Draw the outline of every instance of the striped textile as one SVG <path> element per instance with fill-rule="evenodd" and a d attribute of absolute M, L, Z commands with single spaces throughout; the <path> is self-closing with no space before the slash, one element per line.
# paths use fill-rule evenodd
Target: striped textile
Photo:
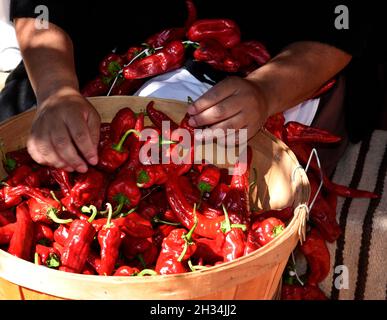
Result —
<path fill-rule="evenodd" d="M 338 165 L 333 178 L 334 182 L 359 189 L 369 190 L 381 195 L 379 199 L 362 199 L 338 198 L 337 218 L 343 231 L 342 235 L 337 242 L 328 245 L 331 256 L 331 273 L 320 286 L 327 296 L 334 300 L 387 300 L 387 178 L 386 174 L 387 168 L 387 131 L 375 131 L 371 136 L 358 144 L 349 146 Z M 343 273 L 340 269 L 334 274 L 335 266 L 345 265 L 348 269 L 348 289 L 337 289 L 335 285 L 338 275 Z"/>

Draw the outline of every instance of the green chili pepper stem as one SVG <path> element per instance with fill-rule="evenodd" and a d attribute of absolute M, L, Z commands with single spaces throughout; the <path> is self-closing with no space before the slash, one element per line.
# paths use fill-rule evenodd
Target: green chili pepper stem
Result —
<path fill-rule="evenodd" d="M 188 246 L 193 244 L 192 239 L 192 235 L 197 226 L 198 222 L 198 220 L 196 214 L 196 205 L 195 203 L 193 211 L 194 217 L 194 224 L 187 234 L 183 234 L 182 238 L 185 240 L 184 246 L 182 252 L 178 258 L 177 261 L 180 262 L 182 261 L 184 257 L 187 252 L 188 248 Z"/>
<path fill-rule="evenodd" d="M 112 205 L 110 203 L 106 203 L 106 205 L 108 212 L 107 222 L 105 226 L 107 228 L 109 228 L 111 226 L 111 222 L 113 214 Z"/>
<path fill-rule="evenodd" d="M 125 133 L 120 140 L 118 144 L 114 144 L 111 148 L 119 152 L 122 152 L 123 146 L 124 143 L 126 139 L 129 135 L 129 134 L 133 133 L 139 137 L 142 134 L 136 130 L 132 129 L 129 130 L 125 132 Z"/>
<path fill-rule="evenodd" d="M 161 219 L 156 216 L 152 219 L 154 223 L 159 223 L 167 225 L 175 226 L 179 226 L 182 224 L 178 223 L 175 223 L 167 221 Z"/>
<path fill-rule="evenodd" d="M 113 213 L 112 211 L 112 216 L 115 217 L 122 212 L 120 211 L 122 210 L 125 203 L 125 201 L 120 201 L 117 207 Z M 110 210 L 109 213 L 110 215 Z"/>
<path fill-rule="evenodd" d="M 140 253 L 141 254 L 137 254 L 136 258 L 137 256 L 137 258 L 140 262 L 143 267 L 144 268 L 148 267 L 147 266 L 145 262 L 142 254 Z"/>
<path fill-rule="evenodd" d="M 39 265 L 40 265 L 39 260 L 39 255 L 36 251 L 34 254 L 34 264 Z"/>
<path fill-rule="evenodd" d="M 282 232 L 283 232 L 284 229 L 282 225 L 278 225 L 280 226 L 275 226 L 273 229 L 273 236 L 276 237 Z"/>
<path fill-rule="evenodd" d="M 244 224 L 231 224 L 230 227 L 233 228 L 238 228 L 243 230 L 241 231 L 246 231 L 247 229 L 246 225 Z"/>
<path fill-rule="evenodd" d="M 132 213 L 136 211 L 137 207 L 130 209 L 128 212 L 124 213 L 120 213 L 119 216 L 120 218 L 125 217 Z"/>
<path fill-rule="evenodd" d="M 98 212 L 97 208 L 93 205 L 88 206 L 90 207 L 84 206 L 82 207 L 81 210 L 83 213 L 92 213 L 92 214 L 88 220 L 87 220 L 90 224 L 93 221 L 98 213 Z"/>
<path fill-rule="evenodd" d="M 209 268 L 205 266 L 203 266 L 195 265 L 195 267 L 192 263 L 191 259 L 188 260 L 188 265 L 191 271 L 193 272 L 201 270 L 205 270 Z"/>
<path fill-rule="evenodd" d="M 137 274 L 137 276 L 141 276 L 139 277 L 147 275 L 154 276 L 158 275 L 159 274 L 155 271 L 151 269 L 143 269 L 142 271 Z"/>
<path fill-rule="evenodd" d="M 59 199 L 56 197 L 55 192 L 51 190 L 50 193 L 52 197 L 56 202 L 61 203 Z"/>
<path fill-rule="evenodd" d="M 229 233 L 227 232 L 231 231 L 231 226 L 229 218 L 228 213 L 224 205 L 222 203 L 223 212 L 224 210 L 225 219 L 221 224 L 221 229 L 223 233 Z"/>
<path fill-rule="evenodd" d="M 54 208 L 49 208 L 47 212 L 47 216 L 54 222 L 58 224 L 67 224 L 72 222 L 74 220 L 72 219 L 60 219 L 56 214 L 57 210 Z"/>

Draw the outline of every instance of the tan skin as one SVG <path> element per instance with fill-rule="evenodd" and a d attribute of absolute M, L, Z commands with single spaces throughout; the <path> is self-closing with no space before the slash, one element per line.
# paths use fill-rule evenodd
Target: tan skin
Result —
<path fill-rule="evenodd" d="M 41 164 L 50 165 L 70 171 L 86 172 L 88 164 L 94 165 L 98 162 L 97 147 L 99 136 L 100 117 L 94 108 L 80 93 L 74 67 L 74 60 L 71 40 L 64 31 L 52 24 L 48 30 L 35 30 L 34 19 L 20 18 L 15 21 L 16 32 L 27 71 L 37 99 L 37 111 L 27 143 L 28 150 L 34 160 Z M 351 56 L 340 50 L 325 44 L 314 42 L 300 42 L 291 44 L 264 66 L 251 73 L 247 78 L 230 77 L 219 83 L 209 90 L 189 107 L 188 111 L 191 115 L 190 123 L 194 126 L 208 126 L 213 129 L 236 129 L 247 128 L 249 138 L 255 135 L 269 116 L 288 109 L 309 98 L 323 84 L 343 69 L 351 61 Z"/>

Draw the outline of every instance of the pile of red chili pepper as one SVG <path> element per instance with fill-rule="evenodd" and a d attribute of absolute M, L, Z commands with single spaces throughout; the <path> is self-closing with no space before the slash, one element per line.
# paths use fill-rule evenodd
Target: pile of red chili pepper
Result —
<path fill-rule="evenodd" d="M 184 26 L 165 29 L 151 36 L 140 44 L 129 47 L 127 51 L 123 53 L 112 52 L 106 55 L 100 63 L 97 77 L 86 84 L 82 90 L 82 94 L 87 97 L 94 96 L 106 95 L 112 85 L 111 95 L 129 95 L 134 93 L 143 83 L 146 79 L 182 67 L 190 55 L 194 60 L 209 64 L 214 69 L 233 74 L 245 75 L 263 65 L 270 59 L 270 55 L 265 46 L 260 41 L 242 39 L 239 26 L 231 19 L 203 19 L 197 20 L 197 11 L 193 0 L 185 0 L 188 16 Z"/>
<path fill-rule="evenodd" d="M 222 169 L 210 164 L 147 164 L 142 164 L 139 160 L 140 150 L 147 144 L 157 143 L 169 148 L 160 148 L 160 153 L 173 154 L 179 151 L 179 144 L 175 141 L 166 141 L 161 138 L 162 121 L 170 121 L 172 130 L 189 127 L 185 117 L 180 123 L 176 123 L 154 107 L 154 103 L 150 101 L 145 112 L 154 124 L 144 127 L 144 111 L 136 114 L 128 107 L 119 110 L 111 122 L 101 124 L 99 148 L 99 163 L 85 173 L 67 172 L 61 169 L 39 165 L 33 161 L 25 149 L 5 153 L 3 163 L 8 175 L 2 182 L 0 193 L 0 248 L 22 259 L 47 267 L 67 272 L 111 276 L 136 276 L 179 273 L 195 271 L 236 259 L 252 252 L 265 245 L 284 230 L 286 221 L 292 216 L 277 218 L 268 213 L 254 216 L 249 207 L 249 174 L 252 155 L 248 150 L 247 163 L 235 163 L 236 174 L 230 176 L 227 169 Z M 156 139 L 140 140 L 140 133 L 145 128 L 152 128 L 158 133 Z M 248 170 L 243 173 L 237 168 L 248 165 Z M 191 148 L 186 154 L 190 158 L 193 153 Z"/>
<path fill-rule="evenodd" d="M 295 261 L 290 259 L 283 277 L 282 300 L 323 300 L 328 299 L 318 286 L 328 275 L 331 270 L 330 261 L 330 254 L 326 243 L 334 243 L 343 233 L 336 218 L 337 197 L 364 198 L 375 198 L 379 196 L 367 191 L 353 189 L 333 183 L 318 165 L 316 158 L 310 164 L 307 173 L 311 188 L 311 202 L 318 189 L 322 180 L 323 185 L 309 213 L 308 230 L 305 242 L 297 247 L 297 251 L 305 256 L 308 266 L 307 273 L 299 276 L 296 269 Z M 306 167 L 313 149 L 338 143 L 342 139 L 324 130 L 293 122 L 286 122 L 282 112 L 269 118 L 264 127 L 283 142 L 293 151 L 301 165 Z M 276 213 L 274 216 L 283 218 L 283 212 L 287 213 L 286 209 Z"/>

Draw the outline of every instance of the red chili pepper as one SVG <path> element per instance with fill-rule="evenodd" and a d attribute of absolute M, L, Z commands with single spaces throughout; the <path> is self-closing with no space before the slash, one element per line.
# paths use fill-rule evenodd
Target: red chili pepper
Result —
<path fill-rule="evenodd" d="M 287 123 L 284 128 L 284 131 L 286 142 L 311 143 L 335 143 L 340 142 L 341 138 L 330 133 L 324 130 L 308 126 L 302 124 L 297 122 L 292 121 Z"/>
<path fill-rule="evenodd" d="M 138 168 L 136 174 L 136 178 L 137 186 L 140 188 L 149 188 L 155 185 L 160 185 L 165 184 L 168 179 L 168 176 L 164 169 L 163 165 L 159 165 L 155 164 L 156 165 L 143 165 Z"/>
<path fill-rule="evenodd" d="M 90 265 L 88 264 L 87 263 L 82 271 L 82 274 L 87 275 L 94 275 L 96 274 L 95 269 Z"/>
<path fill-rule="evenodd" d="M 281 233 L 285 228 L 285 224 L 280 220 L 276 218 L 271 217 L 266 219 L 262 221 L 256 221 L 251 228 L 255 233 L 258 242 L 262 247 L 271 241 Z"/>
<path fill-rule="evenodd" d="M 129 108 L 127 107 L 119 110 L 115 115 L 111 122 L 110 129 L 111 131 L 110 136 L 113 143 L 118 144 L 127 131 L 130 130 L 134 129 L 136 122 L 136 117 L 135 113 Z"/>
<path fill-rule="evenodd" d="M 185 29 L 188 30 L 197 19 L 197 9 L 194 3 L 194 1 L 190 0 L 186 0 L 185 2 L 188 13 L 187 20 L 186 18 L 185 25 Z"/>
<path fill-rule="evenodd" d="M 192 168 L 194 161 L 194 149 L 192 143 L 189 150 L 183 146 L 179 144 L 175 144 L 161 151 L 163 151 L 162 159 L 166 159 L 170 164 L 164 164 L 164 168 L 167 173 L 171 175 L 181 176 L 189 172 Z"/>
<path fill-rule="evenodd" d="M 298 285 L 282 284 L 281 300 L 326 300 L 328 299 L 322 291 L 316 286 L 307 284 L 304 286 Z"/>
<path fill-rule="evenodd" d="M 229 19 L 201 19 L 203 20 L 198 20 L 192 24 L 188 31 L 187 36 L 189 40 L 194 41 L 201 41 L 205 39 L 212 39 L 216 40 L 220 43 L 227 48 L 232 48 L 240 42 L 241 38 L 241 33 L 238 25 L 233 21 Z"/>
<path fill-rule="evenodd" d="M 124 209 L 130 209 L 135 207 L 140 201 L 141 197 L 141 193 L 134 180 L 133 177 L 127 174 L 123 174 L 117 176 L 110 184 L 107 191 L 107 199 L 112 205 L 116 206 L 114 217 L 118 214 Z"/>
<path fill-rule="evenodd" d="M 195 238 L 197 248 L 193 256 L 195 258 L 201 258 L 207 264 L 214 264 L 219 261 L 224 261 L 223 254 L 223 249 L 224 245 L 225 237 L 223 233 L 219 233 L 218 237 L 215 239 L 199 238 Z"/>
<path fill-rule="evenodd" d="M 12 223 L 16 222 L 16 218 L 15 213 L 10 209 L 6 209 L 8 210 L 1 211 L 0 214 L 0 227 Z"/>
<path fill-rule="evenodd" d="M 133 46 L 128 49 L 126 55 L 126 59 L 129 63 L 130 62 L 141 53 L 144 49 L 144 47 L 140 46 Z"/>
<path fill-rule="evenodd" d="M 319 196 L 313 206 L 310 212 L 310 218 L 313 223 L 318 229 L 325 240 L 332 243 L 337 240 L 340 236 L 342 232 L 340 227 L 337 222 L 336 217 L 336 213 L 324 199 L 323 197 Z"/>
<path fill-rule="evenodd" d="M 260 212 L 253 213 L 254 218 L 255 218 L 260 221 L 262 221 L 268 218 L 273 217 L 278 219 L 282 221 L 287 221 L 294 217 L 294 211 L 292 207 L 291 206 L 283 209 L 277 210 L 260 211 Z"/>
<path fill-rule="evenodd" d="M 182 175 L 177 178 L 182 191 L 185 195 L 185 196 L 188 201 L 192 206 L 196 203 L 197 205 L 201 200 L 201 194 L 197 187 L 191 183 L 190 179 L 186 176 Z"/>
<path fill-rule="evenodd" d="M 246 41 L 238 45 L 237 48 L 239 48 L 242 50 L 249 56 L 260 66 L 261 66 L 267 63 L 271 58 L 271 57 L 267 49 L 261 42 L 253 40 L 249 41 Z"/>
<path fill-rule="evenodd" d="M 247 234 L 245 245 L 244 254 L 242 255 L 247 255 L 253 252 L 254 252 L 261 247 L 261 246 L 258 241 L 256 236 L 255 236 L 254 232 L 255 231 L 250 229 Z"/>
<path fill-rule="evenodd" d="M 126 140 L 131 133 L 138 135 L 141 134 L 133 129 L 130 129 L 124 133 L 119 142 L 116 144 L 112 142 L 105 145 L 99 150 L 99 157 L 98 168 L 109 173 L 112 173 L 123 165 L 127 160 L 129 156 L 129 150 L 124 145 Z"/>
<path fill-rule="evenodd" d="M 231 57 L 237 61 L 238 61 L 241 70 L 249 69 L 250 67 L 254 65 L 256 67 L 255 61 L 254 60 L 246 51 L 242 43 L 241 43 L 231 49 L 230 52 Z"/>
<path fill-rule="evenodd" d="M 101 260 L 98 254 L 97 255 L 94 251 L 90 250 L 86 259 L 87 263 L 86 265 L 85 263 L 85 268 L 87 265 L 90 266 L 98 275 L 100 268 L 101 264 Z"/>
<path fill-rule="evenodd" d="M 143 83 L 143 81 L 139 79 L 128 79 L 120 78 L 116 83 L 112 89 L 110 94 L 111 96 L 120 95 L 132 95 L 140 88 Z"/>
<path fill-rule="evenodd" d="M 9 244 L 16 229 L 17 225 L 16 221 L 15 223 L 11 223 L 0 227 L 0 245 L 5 245 Z"/>
<path fill-rule="evenodd" d="M 113 212 L 111 205 L 109 205 L 109 212 L 107 222 L 105 226 L 98 233 L 98 241 L 101 248 L 100 252 L 101 258 L 101 264 L 98 273 L 101 275 L 105 275 L 107 276 L 112 274 L 115 267 L 116 262 L 119 256 L 119 251 L 120 247 L 124 234 L 119 227 L 111 223 Z"/>
<path fill-rule="evenodd" d="M 276 137 L 281 140 L 283 140 L 283 130 L 285 122 L 285 118 L 283 113 L 282 112 L 271 116 L 266 120 L 266 122 L 264 126 L 268 131 Z"/>
<path fill-rule="evenodd" d="M 91 207 L 93 212 L 89 220 L 82 220 L 78 219 L 73 221 L 70 227 L 68 237 L 65 242 L 63 252 L 61 256 L 61 260 L 62 264 L 59 269 L 62 271 L 77 273 L 81 273 L 86 263 L 87 258 L 90 250 L 90 246 L 96 234 L 96 231 L 91 223 L 95 217 L 97 213 L 97 209 Z"/>
<path fill-rule="evenodd" d="M 325 176 L 324 177 L 324 185 L 328 191 L 332 192 L 333 193 L 338 196 L 344 197 L 355 198 L 379 198 L 380 196 L 374 193 L 368 191 L 355 189 L 345 186 L 337 184 L 331 181 Z"/>
<path fill-rule="evenodd" d="M 199 176 L 197 186 L 199 190 L 202 194 L 206 192 L 212 192 L 214 189 L 218 184 L 219 183 L 221 174 L 219 168 L 213 165 L 206 165 L 203 169 Z"/>
<path fill-rule="evenodd" d="M 336 79 L 331 79 L 326 83 L 319 89 L 314 93 L 310 99 L 314 99 L 319 97 L 330 90 L 336 83 L 337 82 Z"/>
<path fill-rule="evenodd" d="M 170 274 L 183 273 L 187 271 L 185 266 L 183 262 L 188 260 L 194 253 L 196 249 L 196 244 L 192 239 L 192 235 L 197 224 L 197 219 L 196 222 L 193 226 L 188 233 L 185 229 L 176 229 L 172 230 L 168 236 L 163 240 L 162 247 L 161 251 L 157 260 L 156 265 L 155 271 L 161 275 Z"/>
<path fill-rule="evenodd" d="M 141 201 L 137 209 L 137 212 L 144 218 L 151 221 L 152 219 L 160 213 L 160 210 L 155 206 L 146 202 L 147 201 Z"/>
<path fill-rule="evenodd" d="M 185 51 L 183 44 L 179 41 L 173 41 L 169 43 L 163 48 L 157 51 L 153 54 L 148 56 L 141 59 L 136 60 L 131 64 L 127 66 L 123 69 L 123 74 L 126 79 L 139 79 L 146 78 L 158 75 L 181 67 L 184 61 Z"/>
<path fill-rule="evenodd" d="M 172 41 L 183 40 L 185 36 L 185 32 L 184 28 L 169 28 L 161 31 L 151 36 L 147 39 L 146 39 L 145 43 L 149 45 L 150 47 L 155 48 L 163 47 Z"/>
<path fill-rule="evenodd" d="M 101 96 L 106 95 L 109 89 L 108 85 L 109 81 L 98 76 L 94 79 L 87 82 L 85 86 L 81 89 L 81 93 L 84 97 L 88 97 Z"/>
<path fill-rule="evenodd" d="M 196 60 L 201 61 L 223 61 L 223 60 L 228 54 L 227 49 L 220 43 L 216 40 L 212 39 L 204 39 L 199 43 L 199 47 L 193 52 L 193 56 Z"/>
<path fill-rule="evenodd" d="M 191 116 L 187 113 L 186 113 L 184 117 L 181 121 L 179 126 L 180 128 L 188 130 L 190 132 L 191 136 L 194 136 L 194 132 L 195 128 L 190 125 L 188 123 Z"/>
<path fill-rule="evenodd" d="M 0 211 L 6 210 L 11 208 L 21 203 L 22 201 L 22 197 L 26 192 L 29 188 L 29 187 L 22 185 L 18 185 L 20 186 L 12 187 L 8 187 L 6 186 L 0 189 Z"/>
<path fill-rule="evenodd" d="M 126 218 L 125 224 L 122 228 L 123 231 L 127 234 L 133 237 L 140 238 L 148 238 L 153 236 L 155 232 L 154 231 L 151 222 L 134 212 L 129 214 Z"/>
<path fill-rule="evenodd" d="M 240 62 L 234 57 L 230 55 L 227 55 L 224 59 L 217 61 L 219 60 L 211 60 L 206 62 L 216 70 L 217 70 L 230 73 L 235 73 L 239 71 L 241 66 Z"/>
<path fill-rule="evenodd" d="M 59 267 L 60 263 L 59 254 L 57 250 L 56 249 L 52 247 L 48 247 L 43 245 L 37 244 L 35 247 L 35 252 L 39 257 L 42 264 L 50 268 L 55 268 Z"/>
<path fill-rule="evenodd" d="M 137 169 L 140 165 L 140 150 L 144 143 L 139 137 L 135 135 L 130 135 L 127 141 L 128 149 L 130 150 L 128 159 L 122 166 L 120 169 L 120 174 L 128 174 L 132 175 Z M 137 118 L 135 126 L 135 130 L 141 133 L 144 128 L 144 113 L 140 113 Z"/>
<path fill-rule="evenodd" d="M 68 223 L 72 222 L 72 219 L 60 219 L 57 215 L 58 212 L 61 212 L 61 203 L 43 194 L 36 190 L 34 196 L 27 200 L 27 204 L 28 204 L 31 217 L 34 222 L 42 222 L 48 224 L 53 222 L 61 224 L 62 223 Z"/>
<path fill-rule="evenodd" d="M 160 247 L 162 243 L 163 240 L 168 236 L 171 231 L 177 228 L 177 226 L 175 226 L 164 224 L 160 224 L 162 225 L 157 226 L 156 230 L 153 236 L 153 241 L 157 247 Z"/>
<path fill-rule="evenodd" d="M 134 259 L 137 255 L 144 253 L 145 251 L 149 249 L 152 244 L 147 238 L 136 238 L 126 234 L 122 240 L 122 252 L 127 259 L 130 260 Z"/>
<path fill-rule="evenodd" d="M 171 208 L 183 226 L 189 229 L 193 227 L 194 223 L 194 219 L 193 208 L 189 204 L 184 195 L 178 183 L 178 180 L 172 175 L 166 184 L 166 195 Z M 203 214 L 196 212 L 196 216 L 198 220 L 198 224 L 195 230 L 195 233 L 201 236 L 209 238 L 214 239 L 216 238 L 218 233 L 222 231 L 220 229 L 224 218 L 221 216 L 215 219 L 209 219 Z"/>
<path fill-rule="evenodd" d="M 15 168 L 5 181 L 5 182 L 8 186 L 12 186 L 25 185 L 32 187 L 39 187 L 41 183 L 40 180 L 39 176 L 37 171 L 33 169 L 30 165 L 20 165 L 19 167 Z"/>
<path fill-rule="evenodd" d="M 32 159 L 27 150 L 27 148 L 22 148 L 17 150 L 6 152 L 7 153 L 2 152 L 3 154 L 3 158 L 2 160 L 4 169 L 5 169 L 8 174 L 18 167 L 24 165 L 29 165 L 29 166 L 34 163 L 33 159 Z"/>
<path fill-rule="evenodd" d="M 36 223 L 35 226 L 36 237 L 36 241 L 38 242 L 41 240 L 45 240 L 51 242 L 55 241 L 54 240 L 54 231 L 48 226 L 44 224 L 40 223 Z"/>
<path fill-rule="evenodd" d="M 221 208 L 221 207 L 225 200 L 227 195 L 230 190 L 230 186 L 224 183 L 219 183 L 211 193 L 209 198 L 208 201 L 214 208 Z"/>
<path fill-rule="evenodd" d="M 15 230 L 10 241 L 8 252 L 13 255 L 25 260 L 30 261 L 32 257 L 32 249 L 33 243 L 35 236 L 34 224 L 29 213 L 28 205 L 26 203 L 22 203 L 16 207 L 16 216 L 17 220 Z"/>
<path fill-rule="evenodd" d="M 140 271 L 139 269 L 128 266 L 121 266 L 114 272 L 113 276 L 136 276 Z"/>
<path fill-rule="evenodd" d="M 62 194 L 63 197 L 68 196 L 72 187 L 71 185 L 70 177 L 68 172 L 62 169 L 52 168 L 50 168 L 50 173 L 53 178 L 59 186 L 61 190 Z"/>
<path fill-rule="evenodd" d="M 125 62 L 123 58 L 119 55 L 115 53 L 109 53 L 108 55 L 103 58 L 99 65 L 99 71 L 101 75 L 107 77 L 111 78 L 115 77 L 122 68 L 124 66 Z"/>
<path fill-rule="evenodd" d="M 330 269 L 330 254 L 325 242 L 323 238 L 316 229 L 313 228 L 310 233 L 306 237 L 305 241 L 300 247 L 301 251 L 304 255 L 307 260 L 309 268 L 308 277 L 308 283 L 312 285 L 316 285 L 324 280 L 328 276 Z"/>
<path fill-rule="evenodd" d="M 248 146 L 247 151 L 247 157 L 246 162 L 239 161 L 235 164 L 229 191 L 226 197 L 225 202 L 226 209 L 230 211 L 237 212 L 243 217 L 243 221 L 247 222 L 251 214 L 249 207 L 249 180 L 250 168 L 252 160 L 252 152 L 251 147 Z"/>
<path fill-rule="evenodd" d="M 68 237 L 69 233 L 69 227 L 68 227 L 64 225 L 60 225 L 54 232 L 54 241 L 63 246 L 65 243 Z"/>
<path fill-rule="evenodd" d="M 75 183 L 71 190 L 69 195 L 61 199 L 62 204 L 71 212 L 77 211 L 81 207 L 84 205 L 95 204 L 99 209 L 101 204 L 95 202 L 100 198 L 100 193 L 106 183 L 104 174 L 93 168 L 89 168 L 86 173 L 78 174 L 75 179 Z"/>
<path fill-rule="evenodd" d="M 164 113 L 154 108 L 154 101 L 150 101 L 146 107 L 146 111 L 148 116 L 154 125 L 160 130 L 162 130 L 162 122 L 169 122 L 170 130 L 173 131 L 177 129 L 178 129 L 178 125 L 169 117 Z"/>

